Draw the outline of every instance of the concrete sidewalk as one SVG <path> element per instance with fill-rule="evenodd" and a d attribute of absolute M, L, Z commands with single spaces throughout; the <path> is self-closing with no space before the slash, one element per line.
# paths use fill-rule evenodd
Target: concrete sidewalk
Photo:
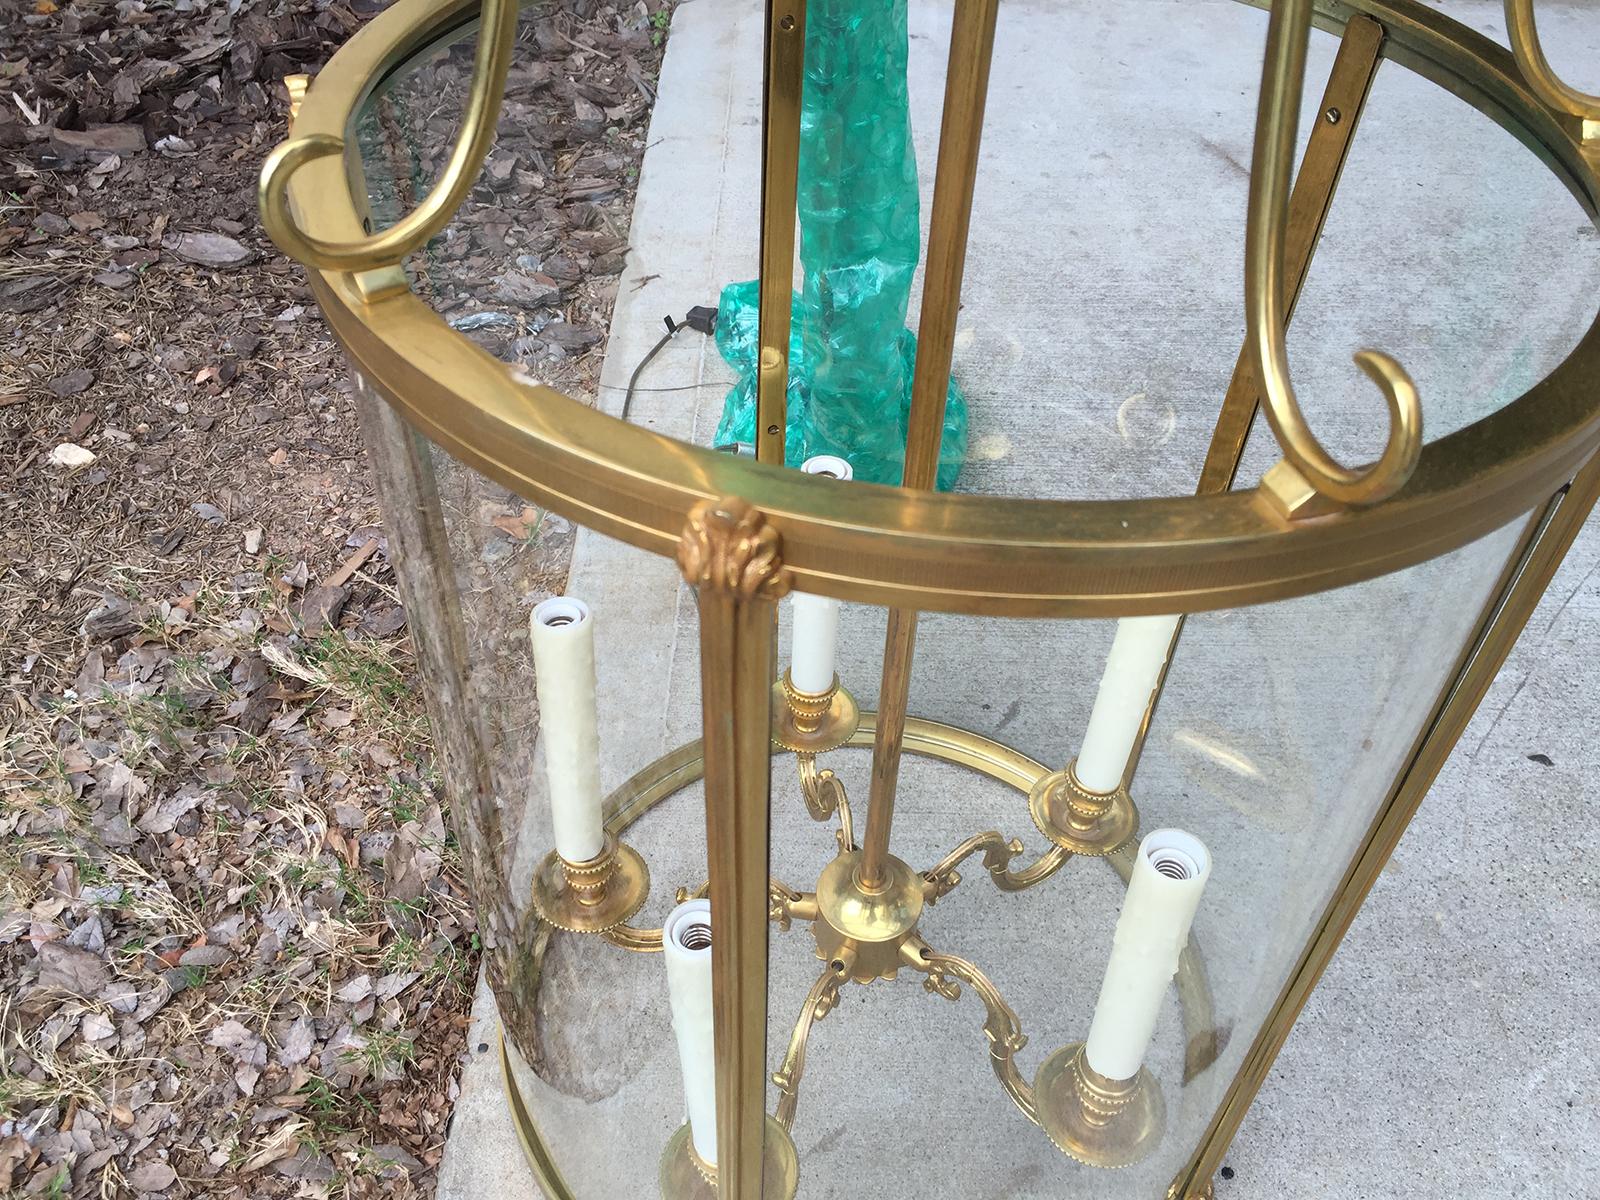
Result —
<path fill-rule="evenodd" d="M 1229 1155 L 1218 1198 L 1585 1195 L 1600 1139 L 1592 981 L 1600 972 L 1600 830 L 1587 800 L 1600 776 L 1592 713 L 1600 690 L 1600 536 L 1582 537 L 1302 1018 Z M 1242 226 L 1264 14 L 1228 0 L 1147 0 L 1119 5 L 1020 0 L 1003 5 L 955 370 L 972 400 L 973 457 L 960 486 L 979 493 L 1083 498 L 1191 492 L 1241 336 Z M 1194 620 L 1138 779 L 1147 824 L 1185 822 L 1236 865 L 1196 925 L 1225 1017 L 1241 1031 L 1213 1070 L 1178 1090 L 1178 1011 L 1167 1013 L 1151 1064 L 1169 1085 L 1170 1141 L 1195 1138 L 1245 1050 L 1289 946 L 1260 935 L 1263 915 L 1308 922 L 1403 744 L 1511 541 L 1507 530 L 1436 564 L 1328 596 Z M 1600 262 L 1592 226 L 1545 169 L 1500 128 L 1392 63 L 1383 67 L 1290 338 L 1300 391 L 1335 454 L 1369 454 L 1381 422 L 1376 396 L 1348 359 L 1363 344 L 1391 350 L 1418 378 L 1432 437 L 1478 418 L 1550 370 L 1593 318 Z M 1152 1197 L 1172 1175 L 1167 1159 L 1128 1172 L 1092 1173 L 1067 1161 L 1009 1105 L 989 1073 L 974 1000 L 946 1004 L 907 980 L 855 990 L 815 1035 L 796 1128 L 804 1196 Z M 619 385 L 658 336 L 658 323 L 756 271 L 761 31 L 758 5 L 691 0 L 676 10 L 604 373 Z M 522 1081 L 579 1198 L 653 1196 L 655 1160 L 682 1111 L 659 962 L 586 940 L 556 939 L 540 1004 L 552 1059 Z M 1111 632 L 1110 623 L 929 618 L 920 637 L 912 711 L 972 727 L 1054 765 L 1074 750 Z M 607 787 L 699 731 L 695 609 L 672 563 L 580 533 L 569 590 L 596 606 Z M 1023 1069 L 1085 1030 L 1119 899 L 1109 871 L 1075 863 L 1048 887 L 1000 898 L 978 871 L 923 921 L 928 940 L 991 969 L 1031 1035 Z M 483 989 L 439 1186 L 440 1200 L 536 1196 L 501 1097 L 493 1003 Z M 967 833 L 994 826 L 1042 848 L 1015 793 L 955 769 L 911 759 L 903 771 L 895 853 L 925 867 Z M 709 341 L 678 337 L 650 369 L 632 419 L 683 440 L 708 442 L 730 379 Z M 699 790 L 687 789 L 631 831 L 657 882 L 642 921 L 660 923 L 675 886 L 704 876 Z M 927 226 L 949 4 L 912 0 L 912 94 Z M 789 766 L 780 760 L 775 781 L 775 874 L 805 888 L 825 861 L 830 837 L 800 814 Z M 775 1064 L 816 967 L 804 929 L 774 935 L 771 1049 Z M 883 613 L 846 608 L 839 672 L 869 707 L 877 692 Z M 1563 64 L 1600 57 L 1600 11 L 1549 4 L 1540 28 Z M 1458 0 L 1448 14 L 1500 37 L 1499 3 Z M 862 816 L 868 759 L 852 750 L 836 763 Z M 1335 44 L 1316 36 L 1306 104 L 1315 106 Z M 1255 437 L 1240 479 L 1251 482 L 1274 457 L 1267 436 Z"/>

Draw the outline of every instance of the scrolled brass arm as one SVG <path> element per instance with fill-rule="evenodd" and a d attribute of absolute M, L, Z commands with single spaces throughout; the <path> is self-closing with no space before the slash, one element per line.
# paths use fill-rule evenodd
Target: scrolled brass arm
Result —
<path fill-rule="evenodd" d="M 1422 448 L 1422 409 L 1414 382 L 1397 360 L 1378 350 L 1362 350 L 1355 355 L 1356 364 L 1381 388 L 1389 408 L 1391 429 L 1380 460 L 1362 469 L 1345 468 L 1328 454 L 1307 424 L 1290 378 L 1285 333 L 1286 322 L 1284 264 L 1289 190 L 1313 8 L 1312 0 L 1277 0 L 1271 11 L 1255 138 L 1246 234 L 1245 299 L 1248 348 L 1269 421 L 1286 459 L 1320 495 L 1347 505 L 1370 505 L 1386 498 L 1402 487 L 1416 466 Z"/>
<path fill-rule="evenodd" d="M 1585 139 L 1600 139 L 1600 97 L 1580 91 L 1565 83 L 1552 68 L 1544 52 L 1536 27 L 1534 0 L 1504 0 L 1508 36 L 1515 59 L 1526 82 L 1545 104 L 1558 111 L 1577 116 L 1585 122 Z"/>
<path fill-rule="evenodd" d="M 800 1079 L 804 1072 L 806 1049 L 812 1027 L 836 1008 L 839 1002 L 839 991 L 844 980 L 830 968 L 825 968 L 806 998 L 781 1067 L 771 1078 L 780 1094 L 775 1116 L 785 1129 L 792 1130 L 798 1104 Z"/>
<path fill-rule="evenodd" d="M 461 131 L 437 182 L 416 209 L 390 228 L 353 242 L 334 242 L 310 236 L 297 225 L 288 205 L 289 181 L 305 163 L 345 153 L 344 139 L 323 132 L 291 137 L 271 151 L 263 166 L 258 186 L 258 199 L 264 227 L 274 243 L 287 255 L 306 266 L 323 270 L 358 272 L 396 265 L 426 243 L 448 224 L 474 184 L 494 137 L 515 39 L 518 10 L 515 0 L 481 0 L 481 28 Z"/>
<path fill-rule="evenodd" d="M 925 973 L 924 987 L 931 993 L 953 1001 L 960 997 L 960 983 L 967 983 L 983 1002 L 986 1012 L 984 1032 L 989 1045 L 991 1067 L 1007 1094 L 1030 1121 L 1038 1122 L 1033 1090 L 1017 1068 L 1015 1056 L 1028 1043 L 1016 1013 L 1005 1000 L 992 980 L 979 968 L 967 959 L 935 951 L 918 936 L 913 935 L 901 947 L 901 957 L 907 966 Z"/>
<path fill-rule="evenodd" d="M 831 769 L 818 769 L 815 754 L 799 753 L 796 758 L 802 795 L 809 813 L 817 821 L 827 821 L 837 813 L 840 823 L 837 838 L 841 851 L 854 849 L 852 812 L 844 785 Z"/>
<path fill-rule="evenodd" d="M 970 836 L 932 868 L 924 872 L 926 899 L 930 904 L 952 891 L 962 880 L 957 868 L 968 858 L 982 851 L 983 863 L 999 890 L 1009 892 L 1021 891 L 1049 878 L 1072 857 L 1071 852 L 1054 846 L 1037 861 L 1020 871 L 1012 871 L 1009 864 L 1022 852 L 1023 844 L 1017 839 L 1007 840 L 1000 832 L 991 830 Z"/>

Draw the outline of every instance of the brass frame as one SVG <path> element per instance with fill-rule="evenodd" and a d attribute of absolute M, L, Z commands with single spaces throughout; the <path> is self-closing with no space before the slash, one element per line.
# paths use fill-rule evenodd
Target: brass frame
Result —
<path fill-rule="evenodd" d="M 1299 515 L 1298 501 L 1309 500 L 1311 494 L 1345 504 L 1370 505 L 1395 494 L 1415 470 L 1422 445 L 1422 406 L 1413 381 L 1396 360 L 1377 350 L 1361 350 L 1354 359 L 1382 390 L 1390 410 L 1391 426 L 1385 449 L 1376 463 L 1356 471 L 1334 462 L 1309 428 L 1291 384 L 1285 335 L 1290 292 L 1300 287 L 1285 280 L 1290 179 L 1313 11 L 1312 0 L 1277 0 L 1271 11 L 1250 182 L 1245 265 L 1245 308 L 1249 359 L 1265 403 L 1265 413 L 1286 457 L 1277 472 L 1263 481 L 1263 490 L 1285 517 Z"/>
<path fill-rule="evenodd" d="M 438 181 L 417 209 L 384 231 L 352 240 L 327 240 L 301 229 L 289 207 L 289 181 L 302 166 L 319 159 L 345 159 L 346 136 L 322 131 L 295 134 L 270 153 L 262 169 L 258 197 L 263 225 L 275 243 L 298 261 L 328 271 L 351 272 L 358 291 L 369 300 L 410 288 L 400 263 L 446 227 L 474 185 L 492 143 L 514 45 L 518 12 L 517 0 L 482 0 L 481 27 L 487 32 L 480 38 L 462 130 Z M 287 82 L 293 119 L 306 92 L 305 76 Z"/>
<path fill-rule="evenodd" d="M 1531 0 L 1506 0 L 1512 52 L 1414 0 L 1246 0 L 1274 10 L 1252 191 L 1247 345 L 1196 497 L 1131 501 L 1061 502 L 938 494 L 919 487 L 911 453 L 905 489 L 857 484 L 848 489 L 780 468 L 787 312 L 793 239 L 792 195 L 804 0 L 770 0 L 762 258 L 771 267 L 762 307 L 761 462 L 742 461 L 626 426 L 535 383 L 471 345 L 403 287 L 401 258 L 450 218 L 488 144 L 507 52 L 508 0 L 482 0 L 495 36 L 483 38 L 465 124 L 441 187 L 401 226 L 369 240 L 339 151 L 364 98 L 418 49 L 468 27 L 476 0 L 401 0 L 356 35 L 299 101 L 291 141 L 270 159 L 262 181 L 263 209 L 274 237 L 313 266 L 312 287 L 354 367 L 413 429 L 471 467 L 570 519 L 658 554 L 675 553 L 701 596 L 707 816 L 716 823 L 710 890 L 727 926 L 714 951 L 722 1196 L 759 1196 L 764 1097 L 767 919 L 810 916 L 805 895 L 772 889 L 766 874 L 773 598 L 787 586 L 890 607 L 901 620 L 886 649 L 884 722 L 879 746 L 868 826 L 865 896 L 886 885 L 895 763 L 917 727 L 892 701 L 909 670 L 917 610 L 1025 617 L 1191 612 L 1298 596 L 1371 578 L 1451 551 L 1542 505 L 1432 716 L 1171 1196 L 1201 1197 L 1301 1006 L 1600 493 L 1600 321 L 1547 378 L 1501 410 L 1424 447 L 1397 364 L 1380 363 L 1397 420 L 1389 451 L 1374 475 L 1320 459 L 1282 368 L 1284 328 L 1302 275 L 1347 148 L 1307 159 L 1327 173 L 1319 200 L 1306 172 L 1289 199 L 1285 112 L 1300 86 L 1307 24 L 1337 31 L 1379 27 L 1379 52 L 1456 94 L 1510 131 L 1552 170 L 1592 217 L 1600 208 L 1600 118 L 1595 99 L 1561 83 L 1539 49 Z M 930 390 L 949 354 L 929 354 L 956 302 L 990 42 L 996 0 L 958 0 L 952 60 L 934 225 L 922 345 L 929 364 L 908 447 L 938 439 Z M 1256 490 L 1228 491 L 1259 389 L 1287 457 Z M 1066 861 L 1060 848 L 1012 877 L 1007 843 L 978 834 L 950 856 L 982 853 L 996 881 L 1044 879 Z M 841 845 L 853 843 L 848 802 L 828 773 L 801 770 L 807 803 L 841 820 Z M 927 952 L 912 934 L 901 947 L 940 995 L 972 964 Z M 656 949 L 650 931 L 616 925 L 602 935 L 632 949 Z M 1295 215 L 1303 183 L 1313 223 Z M 828 996 L 819 979 L 811 1019 Z"/>
<path fill-rule="evenodd" d="M 792 312 L 793 268 L 797 220 L 796 207 L 801 94 L 806 16 L 805 0 L 779 0 L 769 5 L 766 27 L 766 76 L 774 85 L 764 97 L 760 278 L 768 283 L 760 290 L 758 339 L 761 349 L 757 380 L 756 456 L 758 461 L 782 467 L 785 461 L 786 410 Z"/>
<path fill-rule="evenodd" d="M 536 383 L 471 344 L 410 292 L 368 298 L 351 274 L 313 269 L 311 281 L 331 327 L 364 378 L 430 440 L 475 469 L 568 518 L 655 553 L 670 554 L 692 507 L 725 495 L 760 496 L 766 518 L 784 540 L 786 565 L 796 588 L 891 607 L 1013 616 L 1103 616 L 1204 610 L 1302 595 L 1384 574 L 1462 546 L 1538 505 L 1600 447 L 1600 401 L 1591 382 L 1600 372 L 1600 323 L 1543 382 L 1487 418 L 1425 446 L 1406 486 L 1382 503 L 1287 523 L 1279 507 L 1254 491 L 1127 501 L 1042 501 L 921 492 L 857 483 L 842 489 L 825 480 L 689 445 L 616 420 Z M 1414 0 L 1322 0 L 1314 22 L 1337 31 L 1353 16 L 1369 15 L 1387 31 L 1384 55 L 1440 83 L 1509 129 L 1551 168 L 1592 216 L 1600 205 L 1600 173 L 1584 149 L 1579 118 L 1547 108 L 1520 75 L 1510 52 Z M 410 53 L 471 22 L 472 0 L 401 0 L 351 39 L 307 92 L 293 134 L 343 136 L 365 97 Z M 317 159 L 298 168 L 290 191 L 317 200 L 295 206 L 306 233 L 335 243 L 364 237 L 358 208 L 337 160 Z"/>

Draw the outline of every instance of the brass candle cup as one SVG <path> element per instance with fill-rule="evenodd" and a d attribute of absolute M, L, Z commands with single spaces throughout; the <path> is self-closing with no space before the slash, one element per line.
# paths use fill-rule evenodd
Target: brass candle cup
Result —
<path fill-rule="evenodd" d="M 1165 1130 L 1165 1104 L 1159 1084 L 1147 1067 L 1128 1080 L 1114 1080 L 1095 1072 L 1086 1060 L 1084 1042 L 1062 1047 L 1041 1065 L 1033 1088 L 1038 1121 L 1056 1147 L 1083 1164 L 1100 1168 L 1121 1168 L 1139 1163 L 1157 1147 Z"/>
<path fill-rule="evenodd" d="M 690 1126 L 686 1123 L 675 1132 L 667 1143 L 659 1168 L 659 1183 L 663 1200 L 717 1200 L 716 1168 L 702 1159 L 694 1150 Z M 771 1115 L 766 1118 L 763 1148 L 763 1200 L 793 1200 L 798 1188 L 799 1172 L 798 1154 L 788 1131 Z"/>
<path fill-rule="evenodd" d="M 860 723 L 860 708 L 849 691 L 841 686 L 835 674 L 831 688 L 821 693 L 805 693 L 794 686 L 788 670 L 773 687 L 771 740 L 781 747 L 796 753 L 821 754 L 844 745 L 855 735 Z"/>
<path fill-rule="evenodd" d="M 1125 785 L 1120 784 L 1112 792 L 1100 793 L 1089 790 L 1077 779 L 1075 758 L 1065 769 L 1044 776 L 1031 790 L 1029 802 L 1030 814 L 1040 832 L 1055 845 L 1079 855 L 1100 856 L 1110 854 L 1134 838 L 1140 825 L 1138 811 Z"/>
<path fill-rule="evenodd" d="M 532 899 L 541 918 L 560 929 L 581 933 L 600 933 L 621 925 L 640 910 L 649 892 L 649 868 L 637 851 L 608 834 L 600 855 L 583 862 L 570 862 L 552 850 L 535 869 L 532 886 Z"/>

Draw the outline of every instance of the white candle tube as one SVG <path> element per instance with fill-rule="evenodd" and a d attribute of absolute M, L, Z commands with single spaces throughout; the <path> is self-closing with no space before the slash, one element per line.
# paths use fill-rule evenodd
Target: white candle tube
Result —
<path fill-rule="evenodd" d="M 571 597 L 554 597 L 535 607 L 530 625 L 556 852 L 568 862 L 584 862 L 599 856 L 604 845 L 599 768 L 593 621 L 587 604 Z"/>
<path fill-rule="evenodd" d="M 828 597 L 797 592 L 792 595 L 793 635 L 790 674 L 792 685 L 800 692 L 818 694 L 828 691 L 834 683 L 839 607 L 838 601 Z"/>
<path fill-rule="evenodd" d="M 839 602 L 831 598 L 796 592 L 792 597 L 793 631 L 790 679 L 796 689 L 804 693 L 819 694 L 831 689 L 835 677 Z M 802 472 L 848 481 L 854 476 L 848 461 L 835 456 L 819 455 L 808 459 L 801 467 Z"/>
<path fill-rule="evenodd" d="M 1120 620 L 1074 771 L 1079 783 L 1092 792 L 1107 793 L 1118 788 L 1180 618 L 1176 616 L 1126 617 Z"/>
<path fill-rule="evenodd" d="M 1181 830 L 1165 829 L 1152 832 L 1142 840 L 1114 936 L 1113 946 L 1084 1051 L 1089 1067 L 1105 1077 L 1124 1081 L 1138 1074 L 1149 1046 L 1168 987 L 1176 972 L 1201 895 L 1211 872 L 1211 854 L 1200 840 Z"/>
<path fill-rule="evenodd" d="M 712 970 L 710 901 L 696 898 L 679 905 L 668 916 L 663 927 L 663 942 L 673 1026 L 677 1044 L 692 1142 L 699 1157 L 713 1167 L 717 1160 L 714 1022 L 712 1004 Z"/>

